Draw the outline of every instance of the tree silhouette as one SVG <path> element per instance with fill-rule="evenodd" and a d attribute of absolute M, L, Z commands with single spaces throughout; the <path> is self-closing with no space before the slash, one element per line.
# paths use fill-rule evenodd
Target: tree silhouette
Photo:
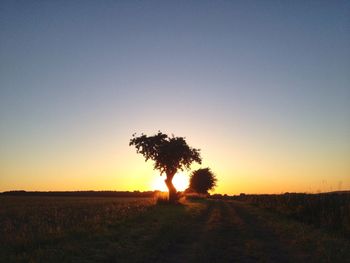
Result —
<path fill-rule="evenodd" d="M 211 190 L 216 186 L 217 180 L 216 176 L 213 173 L 210 169 L 211 168 L 203 168 L 192 172 L 191 176 L 190 177 L 190 189 L 198 193 L 205 194 L 207 194 L 209 190 Z"/>
<path fill-rule="evenodd" d="M 169 202 L 173 203 L 177 201 L 177 191 L 172 182 L 173 178 L 178 170 L 189 169 L 191 164 L 194 162 L 201 164 L 200 150 L 189 147 L 184 137 L 176 137 L 173 135 L 171 137 L 159 131 L 156 135 L 150 136 L 142 135 L 137 137 L 135 133 L 129 144 L 130 146 L 134 145 L 136 147 L 137 153 L 141 153 L 145 158 L 145 162 L 150 159 L 154 161 L 154 169 L 159 170 L 161 175 L 165 172 L 166 176 L 165 183 L 169 191 Z"/>

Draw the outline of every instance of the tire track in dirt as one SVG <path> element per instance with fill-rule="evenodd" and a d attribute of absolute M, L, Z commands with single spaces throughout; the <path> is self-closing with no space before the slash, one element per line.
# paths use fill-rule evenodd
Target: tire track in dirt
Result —
<path fill-rule="evenodd" d="M 299 261 L 288 247 L 282 243 L 278 236 L 274 233 L 273 229 L 270 229 L 264 218 L 251 214 L 247 208 L 247 207 L 237 202 L 227 202 L 226 204 L 229 210 L 229 217 L 232 222 L 232 227 L 235 228 L 237 233 L 240 238 L 240 248 L 241 246 L 240 262 L 294 262 Z"/>
<path fill-rule="evenodd" d="M 210 201 L 213 207 L 210 214 L 202 228 L 202 234 L 199 238 L 194 249 L 193 256 L 188 262 L 250 262 L 242 253 L 242 248 L 240 235 L 237 227 L 239 220 L 238 218 L 231 218 L 230 209 L 225 202 L 219 201 Z"/>
<path fill-rule="evenodd" d="M 187 222 L 186 228 L 182 230 L 186 233 L 183 239 L 174 246 L 169 250 L 167 252 L 167 259 L 158 262 L 176 263 L 183 262 L 199 262 L 195 260 L 197 251 L 201 248 L 201 243 L 199 242 L 204 236 L 205 231 L 206 233 L 205 227 L 208 221 L 213 220 L 213 214 L 215 214 L 217 209 L 213 203 L 211 202 L 204 204 L 206 208 L 201 211 L 200 213 L 193 217 L 191 221 Z"/>
<path fill-rule="evenodd" d="M 245 263 L 260 262 L 294 262 L 298 260 L 292 255 L 287 247 L 283 245 L 273 231 L 267 227 L 264 221 L 249 213 L 247 208 L 237 203 L 226 202 L 222 201 L 210 201 L 211 205 L 210 213 L 208 213 L 206 222 L 202 226 L 199 237 L 191 246 L 192 251 L 187 259 L 179 262 L 241 262 Z"/>

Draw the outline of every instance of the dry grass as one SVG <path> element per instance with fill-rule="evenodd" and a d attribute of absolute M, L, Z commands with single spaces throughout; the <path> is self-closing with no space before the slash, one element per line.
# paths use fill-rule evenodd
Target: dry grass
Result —
<path fill-rule="evenodd" d="M 202 199 L 194 200 L 181 199 L 179 205 L 154 205 L 158 199 L 95 197 L 0 197 L 0 262 L 145 262 L 299 262 L 341 262 L 345 258 L 349 258 L 349 242 L 345 239 L 336 237 L 320 230 L 316 230 L 311 226 L 289 219 L 276 213 L 240 202 Z"/>
<path fill-rule="evenodd" d="M 112 198 L 80 197 L 1 197 L 0 208 L 0 243 L 11 245 L 22 245 L 49 240 L 63 238 L 68 235 L 88 232 L 93 233 L 101 231 L 108 226 L 133 215 L 138 214 L 154 203 L 154 199 L 150 198 Z"/>
<path fill-rule="evenodd" d="M 291 194 L 275 195 L 246 195 L 237 197 L 234 199 L 247 202 L 266 209 L 270 210 L 297 220 L 317 227 L 327 229 L 350 238 L 350 194 L 343 193 L 341 194 L 334 193 L 334 194 Z"/>

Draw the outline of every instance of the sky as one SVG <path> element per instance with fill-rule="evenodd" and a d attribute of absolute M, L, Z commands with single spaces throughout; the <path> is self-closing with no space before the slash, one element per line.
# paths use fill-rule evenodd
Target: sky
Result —
<path fill-rule="evenodd" d="M 161 178 L 151 162 L 147 162 L 128 144 L 133 133 L 153 135 L 158 131 L 185 137 L 191 147 L 200 148 L 203 161 L 202 165 L 193 165 L 191 170 L 209 166 L 218 178 L 218 185 L 214 192 L 230 194 L 249 193 L 318 192 L 350 190 L 350 1 L 89 1 L 39 1 L 0 1 L 0 191 L 17 190 L 152 190 Z"/>

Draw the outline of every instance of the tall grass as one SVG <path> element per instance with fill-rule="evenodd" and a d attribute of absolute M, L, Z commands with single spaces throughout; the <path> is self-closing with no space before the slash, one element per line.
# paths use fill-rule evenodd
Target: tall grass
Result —
<path fill-rule="evenodd" d="M 94 233 L 105 230 L 108 226 L 133 215 L 136 215 L 143 211 L 152 204 L 154 204 L 154 199 L 150 198 L 107 198 L 85 197 L 0 197 L 0 244 L 9 246 L 28 245 L 39 242 L 63 238 L 69 235 L 74 235 L 84 233 Z"/>
<path fill-rule="evenodd" d="M 269 209 L 296 219 L 303 222 L 319 227 L 335 231 L 346 237 L 350 238 L 350 193 L 315 194 L 304 194 L 290 193 L 292 194 L 274 195 L 242 195 L 235 198 L 241 201 L 245 201 L 263 208 Z"/>
<path fill-rule="evenodd" d="M 169 204 L 169 200 L 168 193 L 166 192 L 159 192 L 155 194 L 155 198 L 157 206 L 158 205 L 164 205 Z"/>

